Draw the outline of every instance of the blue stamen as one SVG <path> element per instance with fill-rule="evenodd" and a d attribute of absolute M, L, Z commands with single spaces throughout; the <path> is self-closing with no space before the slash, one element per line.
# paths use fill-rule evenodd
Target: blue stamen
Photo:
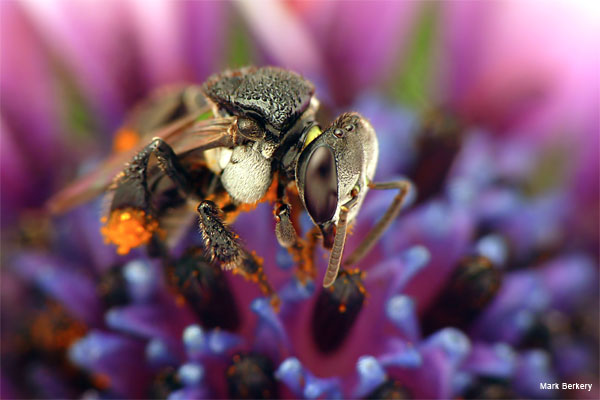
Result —
<path fill-rule="evenodd" d="M 386 372 L 374 356 L 361 356 L 357 363 L 357 371 L 359 375 L 359 385 L 355 392 L 356 397 L 363 397 L 372 391 L 384 382 L 387 378 Z"/>
<path fill-rule="evenodd" d="M 303 390 L 304 371 L 302 366 L 298 359 L 294 357 L 290 357 L 283 361 L 275 373 L 275 378 L 285 383 L 288 387 L 296 396 L 300 396 L 302 394 Z"/>
<path fill-rule="evenodd" d="M 284 270 L 288 270 L 292 268 L 295 264 L 291 255 L 288 250 L 282 247 L 279 247 L 277 251 L 276 258 L 276 263 L 278 267 Z"/>
<path fill-rule="evenodd" d="M 132 260 L 123 267 L 123 275 L 128 285 L 128 287 L 131 297 L 136 301 L 143 302 L 148 300 L 152 295 L 156 287 L 157 278 L 153 267 L 147 262 L 140 260 Z"/>
<path fill-rule="evenodd" d="M 388 318 L 401 332 L 404 335 L 411 340 L 416 340 L 420 337 L 419 324 L 416 314 L 414 301 L 410 297 L 402 295 L 397 295 L 392 297 L 387 301 L 385 311 Z"/>
<path fill-rule="evenodd" d="M 145 351 L 146 357 L 149 362 L 154 365 L 161 365 L 168 364 L 175 361 L 175 359 L 169 350 L 165 342 L 157 338 L 154 338 L 147 343 Z"/>
<path fill-rule="evenodd" d="M 462 361 L 469 353 L 471 349 L 471 344 L 469 338 L 461 331 L 455 328 L 444 328 L 426 339 L 425 343 L 425 347 L 438 347 L 442 349 L 453 363 L 456 365 Z"/>
<path fill-rule="evenodd" d="M 259 329 L 262 327 L 260 325 L 268 327 L 273 332 L 274 332 L 277 338 L 284 347 L 289 347 L 289 341 L 285 329 L 278 315 L 274 311 L 269 301 L 265 298 L 256 298 L 251 304 L 251 310 L 258 315 L 260 320 Z"/>
<path fill-rule="evenodd" d="M 482 238 L 477 242 L 476 247 L 478 253 L 483 256 L 491 260 L 495 267 L 503 267 L 506 261 L 508 251 L 506 241 L 499 235 L 489 235 Z"/>
<path fill-rule="evenodd" d="M 198 325 L 194 324 L 186 327 L 183 333 L 183 342 L 186 349 L 189 353 L 201 353 L 205 351 L 207 346 L 206 341 L 206 336 L 202 328 Z"/>
<path fill-rule="evenodd" d="M 337 380 L 333 379 L 327 379 L 317 378 L 310 374 L 307 374 L 306 380 L 306 384 L 303 391 L 304 397 L 310 399 L 314 399 L 318 398 L 322 396 L 329 399 L 336 399 L 341 398 L 341 392 Z"/>
<path fill-rule="evenodd" d="M 177 374 L 182 383 L 186 386 L 196 386 L 201 383 L 202 379 L 204 375 L 204 370 L 203 366 L 197 363 L 186 363 L 181 366 L 178 370 Z"/>
<path fill-rule="evenodd" d="M 208 345 L 208 349 L 211 353 L 220 355 L 235 347 L 239 345 L 242 341 L 237 335 L 233 334 L 217 329 L 216 329 L 208 333 L 208 339 L 207 341 Z"/>
<path fill-rule="evenodd" d="M 283 303 L 294 303 L 308 299 L 314 293 L 315 287 L 314 282 L 310 281 L 303 285 L 298 279 L 294 278 L 280 290 L 279 295 L 280 298 Z"/>
<path fill-rule="evenodd" d="M 391 350 L 378 358 L 379 363 L 384 367 L 394 367 L 413 368 L 417 368 L 421 366 L 423 361 L 422 357 L 419 351 L 411 344 L 401 340 L 395 339 L 390 342 Z"/>

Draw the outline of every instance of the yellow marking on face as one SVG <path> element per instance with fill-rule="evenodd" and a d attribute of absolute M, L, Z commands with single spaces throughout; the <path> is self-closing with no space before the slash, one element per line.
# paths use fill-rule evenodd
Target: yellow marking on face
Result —
<path fill-rule="evenodd" d="M 322 132 L 323 132 L 319 126 L 315 125 L 309 131 L 306 136 L 306 138 L 304 144 L 303 149 L 307 147 L 312 141 L 322 134 Z"/>

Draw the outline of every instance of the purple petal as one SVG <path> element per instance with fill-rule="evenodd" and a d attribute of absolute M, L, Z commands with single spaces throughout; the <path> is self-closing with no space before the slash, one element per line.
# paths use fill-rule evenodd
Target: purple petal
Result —
<path fill-rule="evenodd" d="M 461 367 L 462 370 L 478 375 L 496 377 L 502 379 L 507 379 L 511 378 L 516 366 L 516 355 L 510 346 L 502 343 L 498 343 L 494 345 L 489 345 L 481 343 L 474 344 L 471 352 Z"/>
<path fill-rule="evenodd" d="M 104 126 L 113 130 L 116 122 L 120 121 L 125 106 L 123 101 L 115 74 L 111 69 L 119 65 L 113 61 L 121 59 L 118 55 L 127 45 L 128 30 L 127 17 L 123 4 L 116 2 L 110 2 L 99 8 L 92 3 L 75 3 L 64 1 L 56 3 L 34 2 L 25 3 L 27 13 L 50 48 L 65 62 L 80 86 L 85 90 L 86 96 L 100 113 L 99 121 L 113 121 Z M 111 30 L 105 27 L 111 25 Z"/>
<path fill-rule="evenodd" d="M 186 310 L 168 302 L 159 302 L 150 304 L 136 304 L 112 309 L 106 313 L 106 324 L 113 329 L 136 335 L 145 338 L 159 338 L 168 343 L 173 343 L 178 342 L 185 328 L 194 319 L 186 311 Z"/>
<path fill-rule="evenodd" d="M 78 318 L 93 326 L 97 326 L 101 320 L 102 306 L 97 293 L 96 285 L 92 278 L 68 263 L 53 256 L 31 253 L 18 256 L 13 262 L 16 271 L 26 279 L 33 281 L 50 296 L 59 301 Z"/>
<path fill-rule="evenodd" d="M 282 322 L 273 309 L 268 299 L 264 298 L 257 298 L 252 303 L 250 307 L 253 312 L 257 314 L 259 318 L 256 329 L 255 340 L 254 346 L 260 351 L 264 351 L 273 350 L 277 354 L 282 351 L 290 349 L 290 342 Z"/>
<path fill-rule="evenodd" d="M 334 94 L 338 104 L 350 103 L 355 96 L 366 88 L 373 86 L 389 77 L 399 54 L 405 47 L 416 11 L 420 5 L 413 2 L 352 2 L 348 3 L 328 2 L 299 2 L 294 5 L 296 11 L 302 18 L 323 61 L 322 65 L 328 78 L 330 91 Z M 296 51 L 296 47 L 287 48 L 288 52 Z"/>
<path fill-rule="evenodd" d="M 126 397 L 137 397 L 144 396 L 149 382 L 150 374 L 144 363 L 139 362 L 144 359 L 144 347 L 141 342 L 115 334 L 96 331 L 92 331 L 86 336 L 73 344 L 69 350 L 69 358 L 76 365 L 96 373 L 106 375 L 110 381 L 110 388 L 118 395 Z"/>
<path fill-rule="evenodd" d="M 542 285 L 542 281 L 531 271 L 513 273 L 505 277 L 503 284 L 492 303 L 476 323 L 473 330 L 475 336 L 485 338 L 492 341 L 501 341 L 513 344 L 518 342 L 523 334 L 530 328 L 535 313 L 544 311 L 548 306 L 550 299 L 549 294 Z"/>
<path fill-rule="evenodd" d="M 556 377 L 551 370 L 550 355 L 544 351 L 540 350 L 532 350 L 522 354 L 519 358 L 515 375 L 514 385 L 520 395 L 528 397 L 541 398 L 557 395 L 559 391 L 540 389 L 540 383 L 546 383 L 557 382 Z"/>
<path fill-rule="evenodd" d="M 272 58 L 276 59 L 279 65 L 293 69 L 308 76 L 315 75 L 322 70 L 323 63 L 316 44 L 310 35 L 309 27 L 303 24 L 300 20 L 285 3 L 270 0 L 262 3 L 260 7 L 250 1 L 244 1 L 236 3 L 244 17 L 248 21 L 250 29 L 262 44 Z M 285 42 L 279 39 L 285 37 Z"/>
<path fill-rule="evenodd" d="M 538 270 L 542 283 L 550 296 L 551 307 L 562 311 L 576 310 L 578 305 L 583 301 L 592 297 L 598 293 L 598 268 L 591 259 L 583 255 L 574 255 L 570 256 L 565 256 L 554 260 Z"/>
<path fill-rule="evenodd" d="M 470 241 L 473 230 L 473 222 L 469 213 L 463 209 L 449 206 L 440 202 L 433 202 L 419 208 L 404 216 L 383 239 L 385 248 L 388 254 L 394 254 L 402 250 L 418 244 L 426 248 L 431 258 L 423 272 L 415 276 L 407 285 L 403 292 L 415 299 L 419 310 L 426 309 L 456 265 L 459 258 L 463 256 L 470 247 Z"/>
<path fill-rule="evenodd" d="M 223 56 L 226 40 L 227 20 L 231 10 L 231 5 L 225 2 L 184 2 L 180 4 L 179 17 L 185 20 L 182 40 L 184 44 L 184 50 L 190 59 L 189 63 L 193 74 L 197 81 L 202 81 L 212 74 L 223 68 Z"/>
<path fill-rule="evenodd" d="M 397 339 L 392 339 L 387 344 L 388 348 L 386 352 L 378 357 L 378 361 L 385 367 L 409 368 L 408 369 L 421 367 L 423 360 L 420 352 L 413 344 Z"/>

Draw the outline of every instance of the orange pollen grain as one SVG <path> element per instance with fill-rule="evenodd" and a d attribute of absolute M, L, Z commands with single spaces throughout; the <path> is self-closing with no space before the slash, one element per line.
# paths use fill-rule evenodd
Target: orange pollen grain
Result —
<path fill-rule="evenodd" d="M 124 152 L 132 149 L 140 142 L 140 137 L 137 132 L 127 128 L 121 128 L 116 134 L 113 143 L 113 150 L 118 153 L 119 152 Z"/>
<path fill-rule="evenodd" d="M 125 208 L 112 211 L 109 217 L 103 220 L 104 226 L 102 226 L 101 231 L 106 243 L 111 243 L 117 245 L 117 253 L 121 255 L 127 254 L 131 249 L 148 243 L 152 237 L 154 233 L 161 233 L 158 222 L 150 215 L 139 209 L 131 208 Z"/>
<path fill-rule="evenodd" d="M 339 312 L 341 313 L 345 313 L 346 309 L 347 309 L 345 304 L 340 304 L 338 308 Z"/>

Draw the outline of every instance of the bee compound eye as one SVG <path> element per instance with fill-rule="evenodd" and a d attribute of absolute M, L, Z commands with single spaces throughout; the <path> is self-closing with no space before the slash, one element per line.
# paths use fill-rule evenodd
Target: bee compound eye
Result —
<path fill-rule="evenodd" d="M 334 155 L 331 149 L 327 146 L 320 146 L 310 155 L 305 172 L 304 181 L 305 186 L 304 191 L 304 197 L 307 210 L 316 223 L 323 223 L 331 220 L 333 217 L 337 208 L 338 198 L 337 183 L 337 174 Z"/>
<path fill-rule="evenodd" d="M 355 128 L 355 125 L 351 123 L 349 124 L 348 124 L 344 126 L 344 130 L 348 132 L 353 132 Z"/>

